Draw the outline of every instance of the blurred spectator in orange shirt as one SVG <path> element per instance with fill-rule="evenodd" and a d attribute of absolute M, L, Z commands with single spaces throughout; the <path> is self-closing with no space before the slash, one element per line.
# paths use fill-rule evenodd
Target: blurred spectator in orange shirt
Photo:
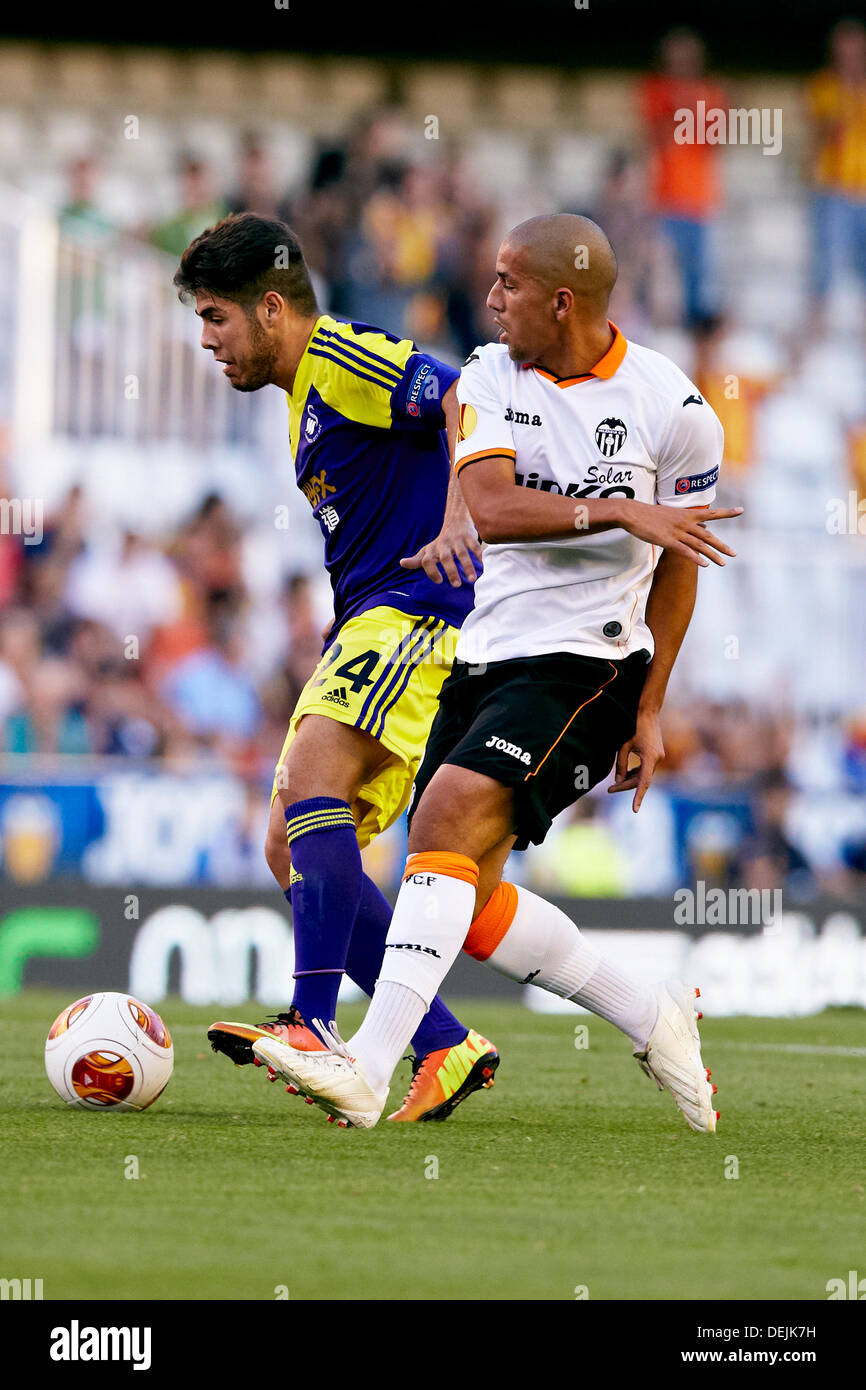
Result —
<path fill-rule="evenodd" d="M 836 24 L 829 36 L 829 66 L 812 77 L 807 90 L 807 103 L 813 131 L 815 196 L 813 206 L 814 253 L 811 258 L 814 296 L 820 303 L 844 271 L 855 273 L 866 286 L 866 29 L 859 20 L 849 19 Z"/>
<path fill-rule="evenodd" d="M 705 103 L 705 111 L 727 107 L 725 95 L 720 85 L 705 76 L 705 48 L 700 36 L 688 29 L 673 29 L 662 39 L 659 51 L 661 71 L 643 79 L 638 90 L 640 113 L 651 146 L 650 201 L 676 257 L 681 278 L 684 318 L 692 327 L 719 310 L 709 229 L 722 204 L 719 170 L 719 147 L 705 143 L 680 143 L 674 140 L 678 113 L 688 109 L 696 113 L 698 101 Z"/>

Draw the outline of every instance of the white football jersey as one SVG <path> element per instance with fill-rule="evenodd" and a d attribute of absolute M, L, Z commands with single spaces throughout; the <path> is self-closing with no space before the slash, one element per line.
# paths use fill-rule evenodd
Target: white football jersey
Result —
<path fill-rule="evenodd" d="M 481 459 L 503 455 L 514 458 L 515 478 L 519 486 L 564 494 L 576 499 L 620 496 L 690 508 L 705 506 L 713 500 L 723 452 L 723 431 L 719 419 L 684 373 L 664 355 L 628 341 L 612 323 L 615 339 L 610 349 L 586 377 L 558 379 L 541 368 L 512 363 L 504 343 L 478 347 L 462 370 L 457 389 L 460 410 L 455 466 L 458 473 Z M 565 539 L 495 544 L 485 547 L 483 576 L 476 583 L 474 608 L 462 625 L 456 657 L 472 664 L 557 652 L 621 659 L 641 648 L 653 653 L 653 639 L 645 620 L 646 601 L 660 550 L 619 529 Z"/>

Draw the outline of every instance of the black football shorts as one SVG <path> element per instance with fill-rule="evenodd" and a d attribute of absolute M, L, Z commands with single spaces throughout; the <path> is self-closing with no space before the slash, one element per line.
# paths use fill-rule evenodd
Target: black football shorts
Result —
<path fill-rule="evenodd" d="M 473 667 L 457 660 L 442 688 L 438 708 L 415 784 L 408 821 L 437 769 L 446 762 L 477 771 L 515 789 L 515 827 L 517 850 L 543 841 L 554 817 L 610 773 L 620 747 L 634 734 L 638 705 L 650 656 L 644 648 L 624 659 L 614 660 L 564 653 L 514 659 Z"/>

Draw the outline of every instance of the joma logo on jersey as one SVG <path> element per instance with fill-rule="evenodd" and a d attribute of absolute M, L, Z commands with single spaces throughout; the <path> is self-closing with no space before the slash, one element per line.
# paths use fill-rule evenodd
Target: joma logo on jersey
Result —
<path fill-rule="evenodd" d="M 608 417 L 599 423 L 595 432 L 596 443 L 601 453 L 607 458 L 614 456 L 623 446 L 627 437 L 627 428 L 622 420 L 614 417 Z"/>
<path fill-rule="evenodd" d="M 520 747 L 495 736 L 492 736 L 487 742 L 485 746 L 489 748 L 495 747 L 496 749 L 516 758 L 524 764 L 529 765 L 531 762 L 531 754 Z"/>
<path fill-rule="evenodd" d="M 519 411 L 515 411 L 509 406 L 506 411 L 504 417 L 507 422 L 526 425 L 541 426 L 543 422 L 539 415 L 535 414 L 531 416 L 528 412 Z"/>
<path fill-rule="evenodd" d="M 440 953 L 433 948 L 415 943 L 386 943 L 386 949 L 403 950 L 409 950 L 430 955 L 435 957 L 441 959 Z"/>

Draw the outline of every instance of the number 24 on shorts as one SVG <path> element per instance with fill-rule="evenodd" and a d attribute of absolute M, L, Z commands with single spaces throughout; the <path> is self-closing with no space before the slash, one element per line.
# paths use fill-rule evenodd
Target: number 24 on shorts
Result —
<path fill-rule="evenodd" d="M 354 695 L 367 686 L 373 684 L 375 671 L 381 660 L 381 654 L 371 648 L 334 669 L 334 663 L 339 660 L 342 653 L 342 643 L 335 642 L 328 654 L 319 674 L 311 683 L 316 686 L 322 686 L 328 678 L 338 678 L 347 680 Z"/>

